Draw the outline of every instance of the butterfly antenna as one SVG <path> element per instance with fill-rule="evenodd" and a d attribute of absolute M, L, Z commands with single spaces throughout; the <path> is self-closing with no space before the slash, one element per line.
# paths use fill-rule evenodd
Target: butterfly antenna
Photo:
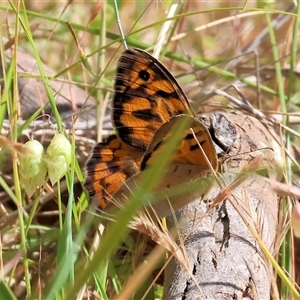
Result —
<path fill-rule="evenodd" d="M 119 13 L 118 8 L 117 0 L 114 0 L 114 8 L 116 17 L 119 30 L 122 40 L 125 49 L 128 49 L 127 41 L 126 40 L 123 30 L 121 23 L 120 17 Z"/>

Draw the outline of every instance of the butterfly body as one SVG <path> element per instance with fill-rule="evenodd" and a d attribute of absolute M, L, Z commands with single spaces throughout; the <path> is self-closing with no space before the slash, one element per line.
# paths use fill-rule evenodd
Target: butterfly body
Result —
<path fill-rule="evenodd" d="M 207 169 L 209 164 L 216 170 L 218 163 L 217 156 L 209 132 L 201 122 L 195 118 L 187 98 L 177 81 L 161 63 L 147 52 L 137 49 L 128 49 L 121 55 L 116 72 L 115 89 L 112 108 L 112 119 L 117 135 L 109 137 L 107 141 L 96 145 L 86 165 L 86 175 L 85 186 L 91 197 L 96 197 L 101 208 L 105 208 L 111 200 L 113 195 L 125 181 L 148 168 L 161 153 L 162 145 L 167 142 L 168 138 L 174 134 L 174 124 L 180 122 L 186 122 L 188 126 L 182 131 L 179 143 L 175 147 L 174 154 L 171 160 L 173 165 L 186 165 L 201 166 Z M 176 171 L 181 168 L 176 167 Z M 172 174 L 177 176 L 176 172 Z"/>

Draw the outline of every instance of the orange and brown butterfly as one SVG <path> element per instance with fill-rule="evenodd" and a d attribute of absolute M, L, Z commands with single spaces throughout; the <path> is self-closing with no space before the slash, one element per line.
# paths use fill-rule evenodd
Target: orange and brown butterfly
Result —
<path fill-rule="evenodd" d="M 169 133 L 174 122 L 172 117 L 187 114 L 193 117 L 190 127 L 195 131 L 194 135 L 190 130 L 185 134 L 173 160 L 179 163 L 186 163 L 202 165 L 208 165 L 199 147 L 199 143 L 208 157 L 213 167 L 217 168 L 217 158 L 212 141 L 207 129 L 194 116 L 186 95 L 176 80 L 164 66 L 150 54 L 140 49 L 129 49 L 124 51 L 119 60 L 116 72 L 115 91 L 112 108 L 112 119 L 117 134 L 109 136 L 107 140 L 95 146 L 86 165 L 86 176 L 84 185 L 91 197 L 96 197 L 99 203 L 100 208 L 104 209 L 110 201 L 111 197 L 125 181 L 139 171 L 144 169 L 150 164 L 158 150 L 161 143 Z M 166 123 L 170 124 L 162 127 Z"/>

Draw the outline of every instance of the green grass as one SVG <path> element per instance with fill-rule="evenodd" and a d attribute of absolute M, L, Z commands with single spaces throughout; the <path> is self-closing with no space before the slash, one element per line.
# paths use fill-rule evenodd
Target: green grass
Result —
<path fill-rule="evenodd" d="M 17 54 L 13 53 L 11 62 L 6 68 L 3 80 L 4 84 L 0 101 L 0 130 L 8 129 L 6 142 L 1 142 L 0 165 L 11 159 L 11 168 L 0 170 L 0 185 L 8 196 L 2 203 L 0 219 L 1 244 L 0 249 L 0 299 L 74 299 L 91 291 L 105 300 L 122 291 L 134 299 L 162 299 L 162 288 L 151 275 L 157 265 L 162 266 L 167 259 L 166 250 L 159 254 L 138 260 L 138 265 L 133 268 L 134 262 L 138 255 L 138 246 L 128 232 L 127 224 L 148 199 L 159 183 L 156 173 L 164 170 L 168 153 L 155 162 L 150 171 L 144 175 L 130 200 L 117 214 L 117 222 L 110 225 L 95 249 L 91 246 L 102 215 L 93 207 L 87 207 L 89 200 L 86 193 L 76 191 L 76 182 L 83 183 L 83 167 L 86 157 L 78 156 L 75 140 L 79 137 L 64 127 L 64 118 L 49 84 L 56 81 L 59 76 L 66 78 L 66 82 L 74 82 L 83 87 L 87 94 L 96 98 L 97 122 L 101 129 L 104 104 L 112 98 L 112 90 L 117 60 L 124 49 L 119 27 L 123 30 L 128 46 L 151 50 L 158 46 L 161 54 L 159 58 L 178 79 L 189 98 L 199 104 L 203 99 L 204 92 L 229 85 L 238 80 L 244 84 L 240 89 L 254 107 L 258 107 L 257 92 L 263 100 L 259 109 L 265 111 L 299 112 L 299 103 L 291 104 L 299 88 L 299 80 L 293 66 L 289 68 L 288 77 L 281 70 L 290 63 L 297 64 L 297 38 L 299 31 L 298 11 L 291 13 L 285 11 L 287 7 L 282 1 L 268 6 L 239 0 L 234 8 L 221 1 L 198 1 L 181 3 L 172 14 L 174 2 L 132 2 L 118 1 L 118 7 L 111 1 L 98 6 L 95 2 L 63 4 L 26 1 L 18 4 L 10 2 L 0 4 L 0 13 L 4 21 L 1 28 L 2 41 L 1 50 L 2 61 L 8 39 L 15 48 L 20 47 L 33 57 L 38 67 L 38 74 L 16 74 Z M 47 146 L 57 130 L 68 136 L 72 145 L 72 159 L 66 175 L 53 186 L 48 182 L 30 200 L 26 196 L 18 170 L 18 154 L 24 150 L 16 142 L 25 143 L 28 134 L 40 139 Z M 31 125 L 44 108 L 43 104 L 22 124 L 18 123 L 19 96 L 16 92 L 19 77 L 41 78 L 50 106 L 54 125 L 45 122 L 52 131 L 41 137 Z M 292 275 L 294 271 L 292 237 L 286 240 L 281 252 L 281 266 Z M 231 109 L 232 104 L 222 97 L 216 96 L 207 100 L 204 110 L 209 111 L 218 105 L 225 109 Z M 263 73 L 263 66 L 267 67 L 273 79 L 266 78 L 259 86 L 250 76 L 256 76 L 257 62 Z M 280 14 L 290 16 L 288 23 L 276 31 L 271 23 Z M 257 34 L 266 28 L 266 36 L 249 55 L 245 49 L 254 42 Z M 132 251 L 132 257 L 123 257 L 118 250 L 121 244 Z M 292 164 L 287 158 L 284 175 L 290 182 Z M 289 298 L 293 288 L 282 285 L 282 298 Z M 141 278 L 140 291 L 130 279 L 132 275 Z M 166 44 L 159 44 L 157 39 L 164 25 L 166 30 L 163 40 Z M 242 57 L 238 66 L 230 67 L 230 58 Z M 56 76 L 48 76 L 44 64 L 56 71 Z M 285 134 L 287 150 L 291 147 L 291 135 Z M 287 198 L 284 213 L 289 210 L 291 199 Z M 283 115 L 282 123 L 289 126 L 289 118 Z M 138 268 L 145 264 L 149 268 L 144 272 Z M 88 137 L 96 141 L 97 133 Z M 115 11 L 117 10 L 121 19 L 117 20 Z M 66 19 L 70 22 L 71 31 L 66 24 Z M 299 144 L 297 138 L 293 137 L 295 145 Z M 286 277 L 285 282 L 293 282 Z M 19 284 L 23 289 L 16 289 Z M 72 100 L 76 102 L 76 94 Z M 30 204 L 30 209 L 24 210 Z"/>

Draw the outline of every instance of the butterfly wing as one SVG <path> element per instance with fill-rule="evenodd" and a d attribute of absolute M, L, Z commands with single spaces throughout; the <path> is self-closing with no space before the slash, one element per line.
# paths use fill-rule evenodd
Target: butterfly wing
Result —
<path fill-rule="evenodd" d="M 96 145 L 86 165 L 86 177 L 85 186 L 91 197 L 95 196 L 98 200 L 101 208 L 105 208 L 116 190 L 130 177 L 136 173 L 140 164 L 140 160 L 145 150 L 147 151 L 143 159 L 142 169 L 150 165 L 155 157 L 159 152 L 159 145 L 170 132 L 174 122 L 172 117 L 185 113 L 194 114 L 184 93 L 175 79 L 165 67 L 157 60 L 146 52 L 138 49 L 125 50 L 119 61 L 116 74 L 115 91 L 112 112 L 113 122 L 117 130 L 118 138 L 114 135 L 105 142 Z M 201 164 L 207 166 L 204 162 L 204 156 L 194 149 L 198 147 L 190 133 L 182 136 L 183 140 L 178 148 L 174 161 L 187 164 Z M 207 131 L 203 130 L 203 125 L 196 127 L 201 132 L 196 132 L 196 136 L 204 138 L 203 144 L 204 152 L 208 154 L 210 146 Z M 217 161 L 212 151 L 210 158 L 213 166 L 217 166 Z"/>
<path fill-rule="evenodd" d="M 118 139 L 116 135 L 110 135 L 106 141 L 99 143 L 94 147 L 86 164 L 86 173 L 84 185 L 89 194 L 90 197 L 96 197 L 99 203 L 100 208 L 104 209 L 110 201 L 111 196 L 124 182 L 138 171 L 141 157 L 143 153 L 138 149 L 125 144 Z"/>
<path fill-rule="evenodd" d="M 175 145 L 176 149 L 174 156 L 171 161 L 173 163 L 201 166 L 208 166 L 208 160 L 215 171 L 218 167 L 218 159 L 214 144 L 208 130 L 200 120 L 188 115 L 179 115 L 173 117 L 166 123 L 161 126 L 156 132 L 151 143 L 147 149 L 142 159 L 140 167 L 141 171 L 147 168 L 155 161 L 156 157 L 160 156 L 163 149 L 163 144 L 168 142 L 168 138 L 174 134 L 175 123 L 180 122 L 186 122 L 187 127 L 181 134 L 179 145 Z"/>
<path fill-rule="evenodd" d="M 166 123 L 161 126 L 156 132 L 151 143 L 145 153 L 140 164 L 140 168 L 141 172 L 136 174 L 117 190 L 114 196 L 115 201 L 119 203 L 126 202 L 140 182 L 140 178 L 146 174 L 144 173 L 150 171 L 152 175 L 154 173 L 148 168 L 158 159 L 162 157 L 165 145 L 169 147 L 169 138 L 174 134 L 174 128 L 176 128 L 177 122 L 185 122 L 187 128 L 181 134 L 178 144 L 174 146 L 174 153 L 170 160 L 170 164 L 156 189 L 153 190 L 153 197 L 156 201 L 151 204 L 150 215 L 153 208 L 157 216 L 164 217 L 169 215 L 176 210 L 200 197 L 208 191 L 213 185 L 215 180 L 210 168 L 209 163 L 215 171 L 218 167 L 218 159 L 214 144 L 209 132 L 205 126 L 200 120 L 188 115 L 179 115 L 173 117 Z"/>
<path fill-rule="evenodd" d="M 193 114 L 186 96 L 174 77 L 170 73 L 158 60 L 148 53 L 139 49 L 130 49 L 124 51 L 119 61 L 116 73 L 115 92 L 113 103 L 113 122 L 118 133 L 119 138 L 126 144 L 145 150 L 152 140 L 155 132 L 160 126 L 169 120 L 172 116 L 184 113 L 188 113 Z"/>

